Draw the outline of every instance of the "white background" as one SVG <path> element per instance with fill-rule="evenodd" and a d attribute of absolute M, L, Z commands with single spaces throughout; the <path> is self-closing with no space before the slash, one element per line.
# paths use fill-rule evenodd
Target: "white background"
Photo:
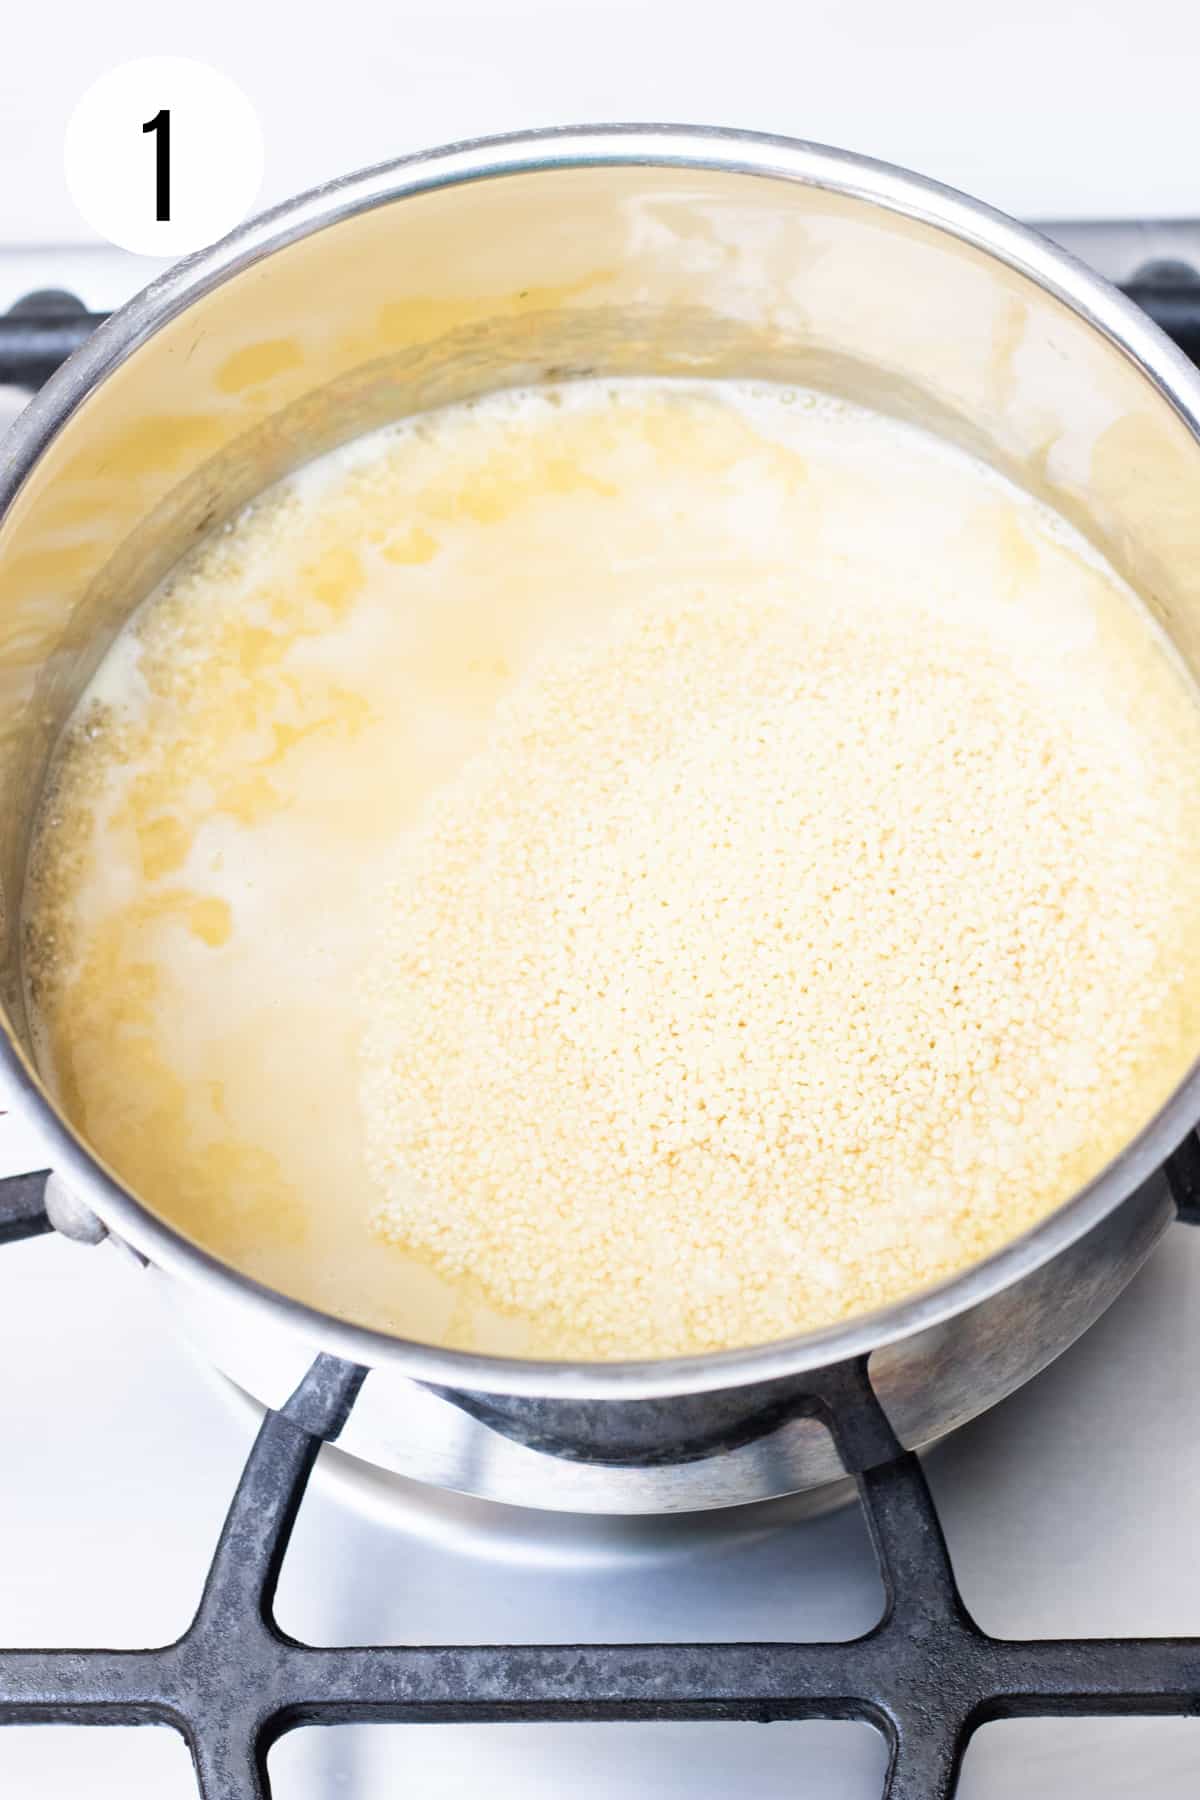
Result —
<path fill-rule="evenodd" d="M 69 200 L 60 166 L 63 129 L 76 98 L 109 65 L 134 56 L 180 52 L 216 62 L 239 81 L 260 111 L 268 145 L 263 204 L 347 170 L 453 138 L 543 124 L 631 119 L 731 124 L 811 138 L 896 160 L 1028 217 L 1200 212 L 1200 6 L 1189 0 L 684 0 L 336 0 L 331 4 L 211 0 L 170 8 L 158 0 L 61 1 L 7 0 L 0 58 L 0 245 L 75 243 L 92 237 Z"/>

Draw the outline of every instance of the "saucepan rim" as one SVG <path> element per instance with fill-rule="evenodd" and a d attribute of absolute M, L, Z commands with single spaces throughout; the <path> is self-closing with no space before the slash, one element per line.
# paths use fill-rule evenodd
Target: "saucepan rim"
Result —
<path fill-rule="evenodd" d="M 1021 273 L 1072 310 L 1137 367 L 1195 436 L 1200 459 L 1200 374 L 1140 309 L 1083 264 L 1035 231 L 944 185 L 889 164 L 816 144 L 735 129 L 654 124 L 614 124 L 541 130 L 462 142 L 382 164 L 310 190 L 247 223 L 215 245 L 169 269 L 109 318 L 45 385 L 7 434 L 0 464 L 0 520 L 48 446 L 82 403 L 144 342 L 196 300 L 276 250 L 360 212 L 430 190 L 542 171 L 625 166 L 678 167 L 794 182 L 859 199 L 934 227 Z M 166 1272 L 256 1313 L 311 1345 L 356 1363 L 462 1389 L 553 1398 L 627 1401 L 726 1389 L 825 1368 L 937 1326 L 1020 1281 L 1093 1229 L 1155 1172 L 1200 1116 L 1200 1058 L 1152 1120 L 1095 1179 L 1035 1227 L 969 1269 L 933 1289 L 842 1324 L 747 1348 L 671 1358 L 600 1363 L 525 1359 L 446 1349 L 353 1323 L 276 1291 L 198 1246 L 136 1197 L 94 1156 L 58 1109 L 4 1018 L 0 1067 L 28 1112 L 54 1170 L 116 1236 Z"/>

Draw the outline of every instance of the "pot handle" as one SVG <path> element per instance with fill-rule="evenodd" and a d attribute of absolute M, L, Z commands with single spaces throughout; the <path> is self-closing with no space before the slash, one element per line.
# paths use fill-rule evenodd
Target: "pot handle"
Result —
<path fill-rule="evenodd" d="M 11 1176 L 0 1179 L 0 1245 L 45 1233 L 52 1229 L 45 1202 L 49 1170 Z"/>
<path fill-rule="evenodd" d="M 46 290 L 27 295 L 0 317 L 0 385 L 8 385 L 34 393 L 89 336 L 106 315 L 90 313 L 74 295 L 58 290 Z"/>

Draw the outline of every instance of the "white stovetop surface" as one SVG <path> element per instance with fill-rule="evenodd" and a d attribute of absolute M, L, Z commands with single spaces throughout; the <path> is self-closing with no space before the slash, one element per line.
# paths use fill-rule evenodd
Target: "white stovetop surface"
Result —
<path fill-rule="evenodd" d="M 115 304 L 151 276 L 153 263 L 85 245 L 59 176 L 58 140 L 74 94 L 108 64 L 152 50 L 181 50 L 222 64 L 252 92 L 268 130 L 267 201 L 349 166 L 458 135 L 587 117 L 675 117 L 786 130 L 894 157 L 1029 216 L 1166 216 L 1196 211 L 1194 88 L 1200 17 L 1190 3 L 969 6 L 954 2 L 738 5 L 415 2 L 389 7 L 351 0 L 314 22 L 275 10 L 212 0 L 163 35 L 161 8 L 119 0 L 63 23 L 60 8 L 26 6 L 5 23 L 6 56 L 0 67 L 0 310 L 33 286 L 73 285 L 95 309 Z M 0 1251 L 0 1644 L 140 1644 L 164 1641 L 185 1626 L 254 1425 L 242 1402 L 181 1344 L 134 1272 L 111 1252 L 46 1238 Z M 1200 1565 L 1192 1528 L 1200 1473 L 1200 1235 L 1176 1226 L 1124 1300 L 1051 1371 L 934 1455 L 929 1470 L 969 1606 L 1001 1635 L 1200 1633 Z M 854 1511 L 786 1530 L 739 1522 L 629 1541 L 511 1538 L 487 1508 L 402 1493 L 395 1503 L 354 1494 L 319 1465 L 281 1583 L 280 1621 L 297 1634 L 328 1642 L 850 1636 L 872 1622 L 879 1594 L 862 1523 Z M 487 1784 L 497 1800 L 665 1796 L 669 1800 L 865 1800 L 879 1791 L 883 1751 L 865 1726 L 371 1727 L 295 1734 L 271 1758 L 278 1799 L 449 1800 Z M 1196 1793 L 1200 1720 L 998 1723 L 975 1739 L 960 1791 L 965 1800 L 1108 1800 L 1133 1793 L 1174 1800 Z M 168 1731 L 32 1727 L 0 1731 L 0 1793 L 8 1800 L 172 1800 L 195 1792 L 184 1746 Z M 42 1164 L 26 1126 L 0 1116 L 0 1174 Z"/>
<path fill-rule="evenodd" d="M 1195 105 L 1200 16 L 1191 0 L 1010 0 L 988 6 L 949 0 L 624 0 L 342 0 L 333 8 L 250 6 L 243 0 L 208 0 L 194 7 L 163 8 L 160 0 L 122 0 L 70 8 L 20 1 L 5 9 L 0 76 L 0 243 L 63 244 L 81 235 L 60 169 L 63 127 L 81 91 L 109 66 L 146 54 L 182 53 L 217 64 L 244 87 L 264 123 L 267 157 L 263 205 L 349 169 L 455 138 L 586 120 L 655 119 L 752 127 L 849 147 L 940 177 L 1021 216 L 1185 214 L 1196 210 Z"/>

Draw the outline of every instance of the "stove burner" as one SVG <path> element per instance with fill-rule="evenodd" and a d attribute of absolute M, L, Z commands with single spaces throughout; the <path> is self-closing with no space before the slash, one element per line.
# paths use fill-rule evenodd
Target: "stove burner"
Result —
<path fill-rule="evenodd" d="M 871 1390 L 864 1358 L 841 1388 L 799 1402 L 829 1429 L 845 1466 L 866 1466 L 856 1483 L 885 1587 L 884 1615 L 873 1629 L 852 1642 L 313 1647 L 297 1641 L 275 1624 L 273 1602 L 286 1550 L 320 1445 L 338 1438 L 367 1372 L 322 1354 L 282 1409 L 265 1416 L 225 1521 L 194 1620 L 177 1642 L 152 1650 L 13 1650 L 0 1652 L 0 1724 L 168 1724 L 183 1734 L 191 1751 L 202 1800 L 270 1800 L 267 1754 L 282 1734 L 302 1726 L 358 1723 L 857 1719 L 873 1724 L 890 1742 L 884 1800 L 951 1800 L 969 1738 L 983 1723 L 1002 1718 L 1065 1715 L 1190 1715 L 1200 1711 L 1200 1638 L 1001 1640 L 981 1631 L 962 1602 L 939 1521 L 917 1458 L 902 1450 Z M 0 1182 L 0 1242 L 47 1228 L 37 1201 L 45 1176 Z M 1191 1137 L 1166 1167 L 1182 1220 L 1200 1224 L 1200 1144 Z"/>

